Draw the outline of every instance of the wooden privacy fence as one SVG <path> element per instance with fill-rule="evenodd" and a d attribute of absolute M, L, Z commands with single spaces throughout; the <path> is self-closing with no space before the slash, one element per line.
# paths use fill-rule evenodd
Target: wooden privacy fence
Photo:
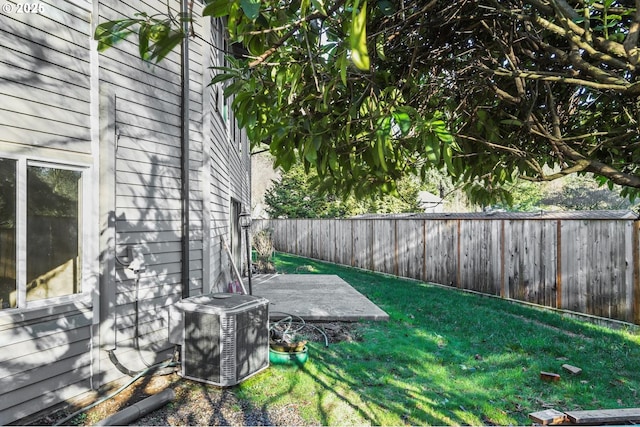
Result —
<path fill-rule="evenodd" d="M 283 219 L 254 221 L 253 233 L 266 229 L 272 230 L 275 250 L 302 256 L 389 274 L 432 282 L 555 308 L 640 324 L 640 263 L 639 222 L 636 214 L 626 211 L 589 211 L 591 212 L 523 214 L 506 213 L 488 214 L 426 214 L 348 219 Z"/>

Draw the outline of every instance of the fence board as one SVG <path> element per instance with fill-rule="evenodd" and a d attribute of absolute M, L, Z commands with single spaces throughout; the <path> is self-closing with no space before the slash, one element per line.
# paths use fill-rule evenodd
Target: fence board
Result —
<path fill-rule="evenodd" d="M 425 221 L 425 254 L 424 258 L 425 262 L 423 280 L 453 286 L 457 286 L 458 259 L 457 255 L 458 233 L 458 221 L 454 220 L 445 220 L 443 221 Z"/>
<path fill-rule="evenodd" d="M 312 238 L 312 247 L 311 258 L 320 259 L 335 259 L 335 229 L 332 223 L 332 220 L 320 220 L 316 221 L 310 221 Z"/>
<path fill-rule="evenodd" d="M 562 300 L 562 306 L 559 308 L 580 312 L 586 312 L 586 275 L 583 266 L 584 251 L 581 246 L 575 243 L 586 239 L 586 231 L 584 227 L 580 227 L 580 221 L 561 222 L 561 231 L 562 247 L 561 254 Z"/>
<path fill-rule="evenodd" d="M 345 221 L 333 220 L 332 225 L 335 229 L 335 262 L 344 265 L 351 265 L 353 245 L 352 222 L 350 221 Z"/>
<path fill-rule="evenodd" d="M 547 306 L 555 306 L 556 300 L 555 296 L 556 258 L 555 244 L 556 240 L 555 223 L 538 221 L 508 221 L 505 225 L 505 273 L 506 297 Z"/>
<path fill-rule="evenodd" d="M 296 253 L 295 243 L 293 248 L 286 245 L 290 236 L 296 236 L 295 229 L 291 229 L 295 227 L 295 222 L 290 221 L 286 222 L 280 221 L 273 221 L 272 224 L 273 229 L 274 245 L 277 250 L 292 253 Z"/>
<path fill-rule="evenodd" d="M 494 295 L 500 295 L 501 271 L 499 264 L 500 252 L 498 235 L 500 223 L 496 221 L 466 221 L 461 223 L 460 240 L 461 251 L 460 270 L 461 281 L 460 287 Z"/>
<path fill-rule="evenodd" d="M 373 265 L 371 261 L 372 257 L 373 243 L 373 222 L 366 220 L 353 220 L 352 223 L 353 247 L 352 260 L 352 266 L 369 270 L 373 270 Z"/>
<path fill-rule="evenodd" d="M 390 274 L 397 274 L 397 270 L 395 245 L 396 241 L 395 225 L 395 221 L 383 220 L 373 220 L 372 249 L 372 270 Z"/>
<path fill-rule="evenodd" d="M 295 246 L 298 252 L 304 256 L 308 257 L 312 257 L 313 246 L 312 231 L 311 224 L 313 223 L 309 220 L 296 220 L 295 223 L 297 226 L 297 230 L 290 230 L 290 233 L 297 233 L 292 235 L 296 242 Z"/>
<path fill-rule="evenodd" d="M 423 277 L 424 257 L 424 221 L 419 220 L 396 221 L 398 255 L 397 259 L 398 269 L 398 276 L 420 279 Z"/>

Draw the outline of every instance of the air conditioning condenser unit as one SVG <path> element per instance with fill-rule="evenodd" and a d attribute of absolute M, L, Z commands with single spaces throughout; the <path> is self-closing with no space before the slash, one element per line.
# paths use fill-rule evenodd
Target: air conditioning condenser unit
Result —
<path fill-rule="evenodd" d="M 269 301 L 261 297 L 227 293 L 220 293 L 186 298 L 176 305 L 183 312 L 184 338 L 181 357 L 182 361 L 181 375 L 186 378 L 220 386 L 232 386 L 267 368 L 269 364 L 268 319 L 268 307 Z"/>

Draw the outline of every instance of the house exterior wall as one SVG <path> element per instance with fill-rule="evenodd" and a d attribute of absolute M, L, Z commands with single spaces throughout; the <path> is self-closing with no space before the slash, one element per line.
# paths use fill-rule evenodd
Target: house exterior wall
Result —
<path fill-rule="evenodd" d="M 237 264 L 243 252 L 236 247 L 233 260 L 225 249 L 225 243 L 231 249 L 238 236 L 231 233 L 230 222 L 232 214 L 230 200 L 239 201 L 244 209 L 250 210 L 249 172 L 250 168 L 249 143 L 245 135 L 237 129 L 233 115 L 229 107 L 231 102 L 223 97 L 223 84 L 219 84 L 213 90 L 207 93 L 207 121 L 210 131 L 205 149 L 206 167 L 210 184 L 206 196 L 206 207 L 210 213 L 206 226 L 210 244 L 207 268 L 212 272 L 209 291 L 226 291 L 228 283 L 234 280 L 232 261 Z M 220 18 L 210 22 L 209 32 L 214 43 L 208 47 L 208 67 L 219 67 L 227 65 L 223 53 L 218 46 L 224 46 L 224 23 Z M 215 69 L 209 69 L 205 81 L 210 81 L 216 73 Z"/>
<path fill-rule="evenodd" d="M 0 157 L 22 162 L 46 160 L 53 163 L 85 167 L 86 185 L 95 187 L 95 179 L 90 183 L 96 160 L 93 155 L 95 144 L 92 122 L 92 49 L 90 15 L 92 5 L 81 2 L 42 3 L 46 13 L 34 14 L 0 12 Z M 0 424 L 5 424 L 41 408 L 59 403 L 91 387 L 93 305 L 92 292 L 85 292 L 72 298 L 49 305 L 39 304 L 32 308 L 7 308 L 0 310 Z M 95 289 L 98 265 L 94 262 L 84 274 L 83 287 Z M 96 258 L 97 251 L 85 246 L 87 256 Z M 17 257 L 24 256 L 24 249 L 18 248 Z M 93 227 L 89 234 L 97 234 L 97 227 Z M 97 209 L 89 206 L 95 216 Z"/>
<path fill-rule="evenodd" d="M 0 158 L 15 159 L 18 165 L 34 162 L 69 165 L 82 171 L 82 292 L 64 298 L 0 309 L 0 424 L 8 424 L 126 376 L 113 362 L 114 356 L 121 365 L 134 372 L 174 354 L 174 345 L 168 337 L 171 307 L 184 296 L 225 290 L 232 277 L 231 261 L 222 242 L 231 240 L 231 203 L 250 208 L 248 140 L 237 128 L 222 96 L 222 88 L 207 86 L 214 72 L 207 67 L 224 64 L 224 22 L 197 18 L 193 29 L 206 40 L 189 39 L 188 147 L 188 181 L 189 230 L 183 230 L 182 129 L 182 93 L 180 52 L 178 48 L 157 65 L 140 61 L 135 40 L 126 40 L 98 55 L 92 36 L 97 23 L 133 15 L 137 12 L 161 13 L 167 10 L 165 0 L 140 2 L 67 0 L 45 0 L 37 13 L 19 13 L 15 10 L 0 10 L 0 149 Z M 144 260 L 144 269 L 136 272 L 126 268 L 136 256 Z M 188 258 L 183 251 L 182 235 L 188 234 Z M 21 243 L 17 243 L 16 260 L 20 265 Z M 186 284 L 183 268 L 185 258 L 189 264 Z M 194 12 L 199 17 L 202 5 L 195 1 Z M 171 7 L 178 12 L 180 3 L 172 0 Z"/>

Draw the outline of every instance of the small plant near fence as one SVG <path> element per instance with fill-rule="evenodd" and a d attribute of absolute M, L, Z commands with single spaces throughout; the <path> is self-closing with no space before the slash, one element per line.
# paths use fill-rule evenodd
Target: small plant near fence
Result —
<path fill-rule="evenodd" d="M 257 273 L 275 273 L 275 269 L 273 261 L 274 252 L 273 233 L 272 229 L 265 229 L 258 232 L 253 235 L 253 248 L 256 254 L 255 268 Z"/>

